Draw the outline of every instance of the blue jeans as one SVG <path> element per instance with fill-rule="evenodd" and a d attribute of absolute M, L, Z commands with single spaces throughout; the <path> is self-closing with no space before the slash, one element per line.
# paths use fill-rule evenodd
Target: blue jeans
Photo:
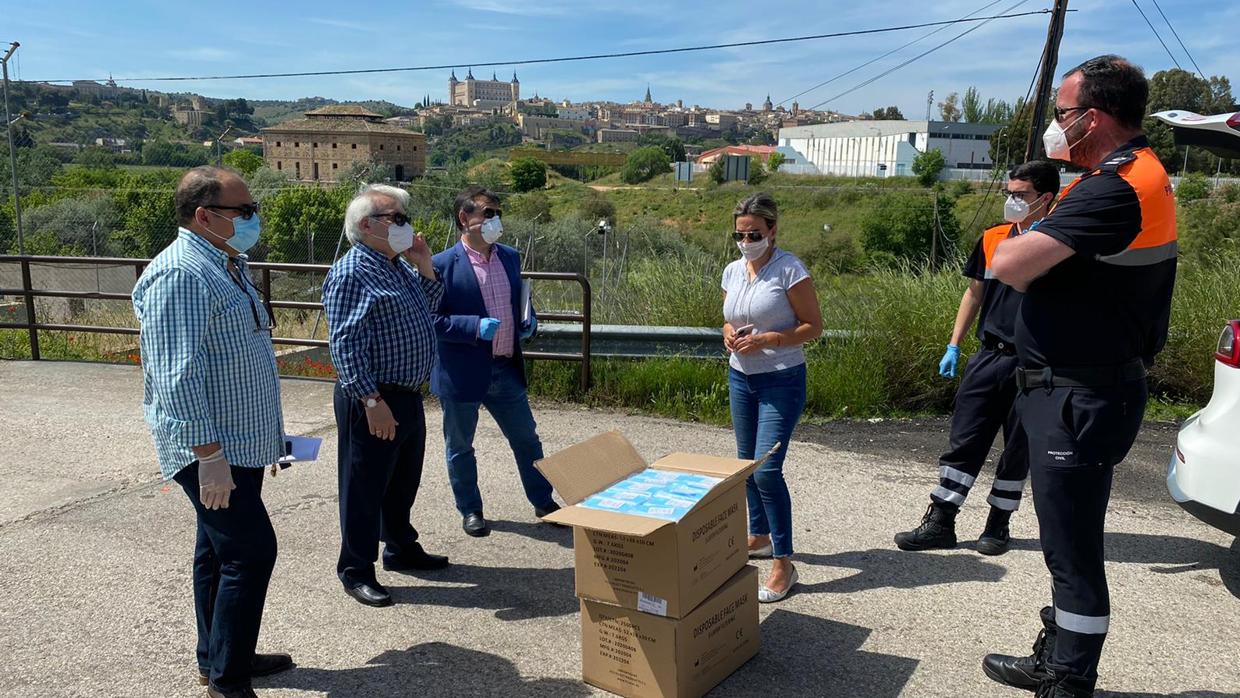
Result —
<path fill-rule="evenodd" d="M 491 380 L 487 393 L 481 402 L 441 401 L 448 473 L 458 511 L 464 516 L 483 511 L 482 497 L 478 485 L 477 463 L 473 446 L 480 406 L 485 406 L 500 428 L 512 449 L 526 498 L 537 508 L 546 508 L 553 502 L 551 485 L 535 467 L 533 463 L 544 456 L 525 388 L 520 378 L 521 365 L 510 359 L 494 359 L 491 366 Z"/>
<path fill-rule="evenodd" d="M 764 454 L 778 442 L 782 445 L 747 481 L 747 493 L 749 516 L 749 531 L 751 535 L 771 535 L 774 557 L 788 557 L 793 555 L 791 501 L 782 468 L 790 438 L 805 406 L 807 392 L 806 381 L 806 368 L 803 364 L 788 369 L 751 375 L 729 368 L 729 387 L 732 419 L 737 443 L 737 458 L 749 460 Z"/>

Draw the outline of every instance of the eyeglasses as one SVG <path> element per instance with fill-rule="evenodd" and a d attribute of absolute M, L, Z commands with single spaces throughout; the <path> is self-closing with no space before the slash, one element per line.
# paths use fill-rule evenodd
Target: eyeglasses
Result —
<path fill-rule="evenodd" d="M 1027 202 L 1040 196 L 1036 191 L 1016 191 L 1004 189 L 1000 192 L 1006 197 L 1014 196 L 1026 201 Z"/>
<path fill-rule="evenodd" d="M 208 206 L 205 208 L 224 210 L 238 211 L 243 219 L 248 220 L 260 212 L 260 203 L 247 203 L 240 206 L 230 206 L 214 205 Z"/>
<path fill-rule="evenodd" d="M 389 213 L 375 214 L 369 217 L 379 219 L 389 219 L 395 226 L 402 226 L 411 221 L 411 220 L 406 214 L 398 212 Z"/>
<path fill-rule="evenodd" d="M 249 301 L 255 325 L 255 332 L 263 332 L 272 333 L 276 326 L 274 314 L 267 312 L 268 321 L 265 326 L 262 322 L 253 297 L 247 290 L 247 286 L 254 289 L 255 294 L 262 298 L 261 293 L 253 283 L 248 281 L 247 275 L 239 269 L 229 268 L 230 277 L 246 296 Z"/>
<path fill-rule="evenodd" d="M 763 239 L 763 233 L 756 230 L 746 232 L 742 231 L 736 231 L 732 233 L 732 239 L 738 242 L 745 240 L 752 242 L 757 242 Z"/>
<path fill-rule="evenodd" d="M 1065 115 L 1074 111 L 1091 109 L 1094 107 L 1086 106 L 1076 106 L 1072 107 L 1054 107 L 1053 110 L 1057 121 L 1062 121 Z"/>
<path fill-rule="evenodd" d="M 484 219 L 489 219 L 497 217 L 502 218 L 502 210 L 488 207 L 483 209 L 483 215 Z"/>

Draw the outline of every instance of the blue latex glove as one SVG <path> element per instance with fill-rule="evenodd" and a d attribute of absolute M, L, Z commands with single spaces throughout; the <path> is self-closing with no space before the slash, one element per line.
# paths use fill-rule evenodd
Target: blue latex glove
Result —
<path fill-rule="evenodd" d="M 945 378 L 954 378 L 956 374 L 959 357 L 959 347 L 956 345 L 948 345 L 945 353 L 939 364 L 939 375 Z"/>
<path fill-rule="evenodd" d="M 493 339 L 497 331 L 501 321 L 495 318 L 486 317 L 479 320 L 478 335 L 480 339 L 487 340 Z"/>
<path fill-rule="evenodd" d="M 533 336 L 537 330 L 538 324 L 536 317 L 531 316 L 529 323 L 521 326 L 520 334 L 519 335 L 521 340 L 526 340 Z"/>

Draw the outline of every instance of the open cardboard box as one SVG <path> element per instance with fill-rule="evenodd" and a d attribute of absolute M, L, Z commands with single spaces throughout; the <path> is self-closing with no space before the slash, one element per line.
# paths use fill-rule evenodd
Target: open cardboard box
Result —
<path fill-rule="evenodd" d="M 685 616 L 743 568 L 747 561 L 747 519 L 744 482 L 763 460 L 749 461 L 677 452 L 649 464 L 620 432 L 606 432 L 538 461 L 536 465 L 568 505 L 543 520 L 574 526 L 575 572 L 577 596 L 675 619 Z M 648 468 L 667 471 L 693 473 L 721 479 L 678 521 L 586 508 L 578 505 L 592 495 Z"/>

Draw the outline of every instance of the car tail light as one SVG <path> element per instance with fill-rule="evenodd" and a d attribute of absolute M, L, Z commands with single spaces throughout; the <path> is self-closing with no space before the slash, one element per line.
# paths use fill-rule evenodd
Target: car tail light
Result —
<path fill-rule="evenodd" d="M 1230 127 L 1237 130 L 1240 130 L 1240 112 L 1236 112 L 1229 117 L 1226 123 Z"/>
<path fill-rule="evenodd" d="M 1216 352 L 1216 360 L 1230 366 L 1240 368 L 1240 320 L 1231 320 L 1224 328 L 1221 334 Z"/>

